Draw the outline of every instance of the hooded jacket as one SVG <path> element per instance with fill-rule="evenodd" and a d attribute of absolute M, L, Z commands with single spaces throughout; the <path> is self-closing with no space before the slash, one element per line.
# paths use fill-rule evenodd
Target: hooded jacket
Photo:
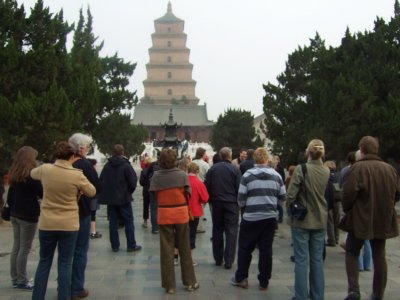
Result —
<path fill-rule="evenodd" d="M 122 205 L 127 203 L 133 201 L 132 195 L 136 188 L 137 182 L 137 176 L 128 159 L 123 156 L 112 156 L 108 161 L 104 167 L 100 175 L 100 193 L 98 196 L 99 204 L 116 205 Z"/>

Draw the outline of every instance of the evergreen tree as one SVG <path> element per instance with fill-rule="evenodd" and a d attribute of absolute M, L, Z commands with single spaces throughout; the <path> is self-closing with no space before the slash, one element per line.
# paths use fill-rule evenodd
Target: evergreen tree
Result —
<path fill-rule="evenodd" d="M 360 138 L 365 135 L 376 136 L 381 141 L 380 154 L 386 159 L 391 158 L 398 160 L 400 147 L 393 135 L 400 127 L 400 118 L 396 117 L 400 112 L 400 88 L 398 84 L 400 73 L 400 50 L 399 45 L 400 29 L 399 2 L 395 2 L 395 15 L 388 24 L 381 18 L 376 19 L 374 30 L 351 34 L 348 28 L 339 47 L 327 49 L 318 35 L 310 41 L 310 45 L 298 49 L 289 56 L 285 71 L 278 77 L 278 85 L 269 83 L 265 85 L 264 107 L 267 136 L 274 141 L 273 151 L 281 154 L 286 163 L 298 163 L 306 143 L 313 138 L 321 138 L 326 144 L 327 158 L 343 160 L 349 151 L 357 149 L 357 144 Z"/>
<path fill-rule="evenodd" d="M 217 151 L 226 146 L 232 148 L 233 156 L 234 157 L 238 156 L 241 148 L 254 148 L 257 146 L 263 146 L 254 142 L 257 136 L 253 124 L 254 116 L 248 111 L 232 109 L 227 109 L 224 113 L 219 116 L 216 123 L 212 128 L 210 142 L 214 150 Z"/>
<path fill-rule="evenodd" d="M 111 155 L 114 144 L 120 144 L 124 145 L 126 157 L 130 157 L 136 154 L 140 154 L 144 149 L 143 141 L 147 138 L 147 130 L 142 125 L 132 125 L 128 114 L 122 114 L 115 112 L 102 119 L 94 132 L 93 136 L 97 144 L 100 151 L 106 155 Z"/>

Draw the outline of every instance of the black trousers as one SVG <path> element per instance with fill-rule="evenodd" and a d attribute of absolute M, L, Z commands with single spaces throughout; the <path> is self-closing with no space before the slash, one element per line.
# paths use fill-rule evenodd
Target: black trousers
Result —
<path fill-rule="evenodd" d="M 370 239 L 374 269 L 373 282 L 373 288 L 372 288 L 374 296 L 380 299 L 383 299 L 387 281 L 387 265 L 385 253 L 385 248 L 386 240 L 382 239 Z M 359 281 L 358 257 L 365 240 L 358 239 L 350 231 L 346 240 L 346 270 L 348 281 L 348 292 L 360 291 Z"/>
<path fill-rule="evenodd" d="M 212 241 L 213 255 L 216 263 L 219 264 L 224 260 L 225 264 L 231 265 L 234 261 L 236 250 L 238 230 L 239 212 L 239 207 L 237 203 L 231 202 L 214 201 L 212 208 L 212 219 L 213 223 L 212 236 L 213 237 Z"/>

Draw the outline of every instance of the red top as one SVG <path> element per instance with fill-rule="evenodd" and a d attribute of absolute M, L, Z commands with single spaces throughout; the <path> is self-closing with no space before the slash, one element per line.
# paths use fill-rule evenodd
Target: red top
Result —
<path fill-rule="evenodd" d="M 189 205 L 191 209 L 192 213 L 194 217 L 201 217 L 203 214 L 203 208 L 201 204 L 207 203 L 209 199 L 209 195 L 204 183 L 199 180 L 196 174 L 190 173 L 189 172 L 188 177 L 192 191 L 191 197 L 189 200 Z"/>

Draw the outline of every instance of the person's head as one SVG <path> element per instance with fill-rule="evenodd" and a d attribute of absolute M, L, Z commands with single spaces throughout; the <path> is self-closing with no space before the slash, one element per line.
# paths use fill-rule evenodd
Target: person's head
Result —
<path fill-rule="evenodd" d="M 349 152 L 347 156 L 347 160 L 348 164 L 352 165 L 353 164 L 356 162 L 356 158 L 355 154 L 356 152 L 354 151 L 350 151 L 352 152 Z"/>
<path fill-rule="evenodd" d="M 240 150 L 239 157 L 240 161 L 243 161 L 247 159 L 247 149 L 243 148 L 241 149 Z"/>
<path fill-rule="evenodd" d="M 177 154 L 175 150 L 173 149 L 163 149 L 161 152 L 159 162 L 160 168 L 165 169 L 171 169 L 175 167 L 176 162 L 177 158 Z"/>
<path fill-rule="evenodd" d="M 324 164 L 324 166 L 328 167 L 330 170 L 331 171 L 336 171 L 336 163 L 334 161 L 328 160 L 330 161 L 325 161 Z"/>
<path fill-rule="evenodd" d="M 184 157 L 180 160 L 178 161 L 177 166 L 178 168 L 187 173 L 188 171 L 189 164 L 191 163 L 190 159 L 189 158 L 185 156 L 186 157 Z"/>
<path fill-rule="evenodd" d="M 196 153 L 194 159 L 202 159 L 206 153 L 206 150 L 204 148 L 200 147 L 196 149 Z"/>
<path fill-rule="evenodd" d="M 269 156 L 268 152 L 265 148 L 259 147 L 254 152 L 253 156 L 255 164 L 267 164 Z"/>
<path fill-rule="evenodd" d="M 306 150 L 306 156 L 314 160 L 322 159 L 325 153 L 325 149 L 323 141 L 318 139 L 314 139 L 310 141 Z"/>
<path fill-rule="evenodd" d="M 220 162 L 221 159 L 220 158 L 219 153 L 215 153 L 213 156 L 212 160 L 213 164 L 215 164 L 219 162 Z"/>
<path fill-rule="evenodd" d="M 75 152 L 75 154 L 79 154 L 85 157 L 91 149 L 91 145 L 93 141 L 91 137 L 87 135 L 80 133 L 75 133 L 70 137 L 68 141 L 73 148 Z"/>
<path fill-rule="evenodd" d="M 247 149 L 246 153 L 247 151 L 247 159 L 252 159 L 254 154 L 254 149 Z"/>
<path fill-rule="evenodd" d="M 359 148 L 361 152 L 362 156 L 368 154 L 378 154 L 379 148 L 379 142 L 377 138 L 370 136 L 365 136 L 361 138 L 359 142 Z"/>
<path fill-rule="evenodd" d="M 191 162 L 188 167 L 188 173 L 197 174 L 198 174 L 200 170 L 198 164 Z"/>
<path fill-rule="evenodd" d="M 288 172 L 289 176 L 293 176 L 292 175 L 296 167 L 295 165 L 290 165 L 288 168 Z"/>
<path fill-rule="evenodd" d="M 29 146 L 22 146 L 17 152 L 10 168 L 9 173 L 9 180 L 10 184 L 20 182 L 24 182 L 29 176 L 31 171 L 36 165 L 36 159 L 39 153 L 35 149 Z"/>
<path fill-rule="evenodd" d="M 73 147 L 66 141 L 60 141 L 56 146 L 56 151 L 55 149 L 54 157 L 57 159 L 65 160 L 69 160 L 74 156 L 75 152 Z"/>
<path fill-rule="evenodd" d="M 231 161 L 232 159 L 232 151 L 231 149 L 227 147 L 224 147 L 220 149 L 219 154 L 221 160 L 227 160 Z"/>
<path fill-rule="evenodd" d="M 112 150 L 113 156 L 123 156 L 125 154 L 125 150 L 122 144 L 115 144 L 113 147 L 113 152 Z"/>

